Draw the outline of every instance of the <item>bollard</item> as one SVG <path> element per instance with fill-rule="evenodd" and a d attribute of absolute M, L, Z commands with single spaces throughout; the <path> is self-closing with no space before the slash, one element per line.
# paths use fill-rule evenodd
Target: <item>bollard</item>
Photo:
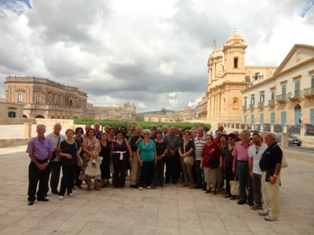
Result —
<path fill-rule="evenodd" d="M 281 149 L 287 149 L 288 147 L 288 141 L 289 133 L 283 132 L 281 134 Z"/>
<path fill-rule="evenodd" d="M 24 138 L 27 138 L 29 141 L 31 138 L 31 132 L 32 124 L 30 123 L 24 123 Z"/>

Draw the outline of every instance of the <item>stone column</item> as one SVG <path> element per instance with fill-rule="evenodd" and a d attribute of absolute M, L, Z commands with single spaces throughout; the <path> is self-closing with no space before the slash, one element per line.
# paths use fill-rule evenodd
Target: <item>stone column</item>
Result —
<path fill-rule="evenodd" d="M 282 132 L 281 135 L 281 148 L 283 149 L 287 149 L 288 147 L 288 138 L 289 134 L 285 132 Z"/>
<path fill-rule="evenodd" d="M 31 136 L 31 134 L 32 124 L 30 123 L 24 123 L 24 138 L 26 138 L 30 140 Z"/>

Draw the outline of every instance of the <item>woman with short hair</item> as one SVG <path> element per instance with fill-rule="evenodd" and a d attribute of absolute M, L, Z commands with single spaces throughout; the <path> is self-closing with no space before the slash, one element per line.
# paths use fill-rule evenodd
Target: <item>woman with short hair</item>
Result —
<path fill-rule="evenodd" d="M 232 154 L 237 138 L 233 133 L 231 133 L 227 135 L 228 145 L 228 147 L 226 151 L 225 152 L 224 163 L 224 167 L 226 174 L 226 193 L 224 196 L 224 198 L 230 198 L 230 200 L 232 200 L 236 199 L 236 196 L 231 194 L 230 185 L 230 181 L 234 180 L 235 176 L 235 175 L 232 170 L 234 156 Z"/>
<path fill-rule="evenodd" d="M 222 158 L 221 151 L 218 145 L 214 144 L 214 140 L 212 135 L 208 134 L 206 136 L 206 143 L 203 148 L 201 161 L 200 166 L 201 170 L 203 167 L 205 181 L 206 183 L 206 193 L 210 193 L 211 191 L 212 196 L 216 194 L 216 182 L 221 180 L 221 172 L 220 168 L 222 167 Z M 212 185 L 212 189 L 210 190 L 210 185 Z"/>
<path fill-rule="evenodd" d="M 162 187 L 164 182 L 164 168 L 166 155 L 168 154 L 167 146 L 166 145 L 162 138 L 162 132 L 157 130 L 155 133 L 155 142 L 157 158 L 156 168 L 157 178 L 157 184 Z"/>
<path fill-rule="evenodd" d="M 110 175 L 110 164 L 111 156 L 110 158 L 111 148 L 111 141 L 108 140 L 108 133 L 104 132 L 103 132 L 101 136 L 100 142 L 101 148 L 100 155 L 103 159 L 102 158 L 101 169 L 101 186 L 102 188 L 106 187 L 109 183 Z"/>
<path fill-rule="evenodd" d="M 67 129 L 65 133 L 66 135 L 66 139 L 60 143 L 60 146 L 61 152 L 59 152 L 59 156 L 61 157 L 61 161 L 62 171 L 63 175 L 61 181 L 61 185 L 59 193 L 59 200 L 63 200 L 66 191 L 69 196 L 73 196 L 72 190 L 74 186 L 74 175 L 76 170 L 77 162 L 76 155 L 79 153 L 80 149 L 79 145 L 76 142 L 74 138 L 74 131 L 71 129 Z"/>
<path fill-rule="evenodd" d="M 84 139 L 82 136 L 84 133 L 84 131 L 82 127 L 77 127 L 75 130 L 74 135 L 75 133 L 75 140 L 77 144 L 78 144 L 80 148 L 82 144 Z M 82 180 L 79 179 L 80 174 L 82 166 L 78 166 L 77 164 L 76 169 L 75 180 L 75 184 L 76 188 L 74 186 L 74 189 L 79 188 L 82 189 Z M 83 151 L 80 151 L 79 157 L 80 156 L 83 160 Z"/>
<path fill-rule="evenodd" d="M 98 178 L 101 174 L 100 169 L 101 158 L 99 157 L 99 153 L 101 149 L 100 143 L 98 139 L 95 138 L 96 133 L 94 129 L 92 129 L 92 128 L 87 131 L 86 135 L 86 139 L 84 139 L 82 146 L 84 153 L 84 167 L 82 167 L 82 170 L 84 170 L 85 178 L 86 181 L 88 186 L 87 187 L 87 191 L 91 191 L 91 179 L 94 179 L 94 189 L 98 191 L 101 189 L 98 185 Z"/>
<path fill-rule="evenodd" d="M 151 188 L 151 187 L 153 176 L 155 169 L 155 165 L 157 162 L 157 155 L 155 143 L 150 137 L 151 135 L 151 131 L 147 129 L 146 128 L 143 132 L 144 139 L 140 141 L 137 147 L 136 153 L 141 167 L 141 173 L 140 184 L 139 188 L 141 191 L 145 185 L 147 189 Z"/>

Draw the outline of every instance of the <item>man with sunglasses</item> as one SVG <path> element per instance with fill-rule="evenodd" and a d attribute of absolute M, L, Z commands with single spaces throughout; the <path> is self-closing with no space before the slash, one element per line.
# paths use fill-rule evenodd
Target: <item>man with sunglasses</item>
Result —
<path fill-rule="evenodd" d="M 249 158 L 248 160 L 249 164 L 249 168 L 250 174 L 252 181 L 253 190 L 255 205 L 250 207 L 253 210 L 261 210 L 263 209 L 262 204 L 262 200 L 261 183 L 262 173 L 260 168 L 259 165 L 260 160 L 262 155 L 267 148 L 266 144 L 262 143 L 262 137 L 257 133 L 253 133 L 252 138 L 253 145 L 249 147 L 248 154 L 249 154 Z"/>

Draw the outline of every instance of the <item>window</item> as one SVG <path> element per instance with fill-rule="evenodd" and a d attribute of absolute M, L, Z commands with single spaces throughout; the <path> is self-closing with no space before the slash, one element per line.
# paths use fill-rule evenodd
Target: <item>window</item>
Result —
<path fill-rule="evenodd" d="M 296 80 L 298 81 L 295 81 L 295 96 L 298 97 L 300 96 L 300 80 Z"/>
<path fill-rule="evenodd" d="M 251 118 L 251 124 L 254 124 L 254 115 L 252 113 Z"/>
<path fill-rule="evenodd" d="M 73 101 L 71 99 L 70 101 L 70 107 L 74 106 L 73 105 Z"/>
<path fill-rule="evenodd" d="M 248 116 L 244 115 L 244 124 L 247 124 L 247 117 Z"/>
<path fill-rule="evenodd" d="M 286 125 L 287 121 L 287 115 L 286 111 L 282 111 L 284 112 L 281 112 L 281 125 Z"/>
<path fill-rule="evenodd" d="M 58 103 L 58 98 L 59 97 L 55 96 L 54 104 L 57 105 Z"/>
<path fill-rule="evenodd" d="M 264 94 L 260 94 L 260 103 L 264 103 L 265 99 L 265 95 Z"/>
<path fill-rule="evenodd" d="M 60 105 L 63 106 L 63 97 L 60 97 L 59 102 Z"/>
<path fill-rule="evenodd" d="M 275 99 L 275 91 L 271 91 L 271 100 L 274 101 Z"/>
<path fill-rule="evenodd" d="M 23 102 L 23 93 L 18 93 L 18 102 Z"/>
<path fill-rule="evenodd" d="M 254 106 L 255 102 L 255 97 L 253 95 L 251 98 L 251 104 L 253 104 Z"/>
<path fill-rule="evenodd" d="M 238 58 L 236 56 L 234 59 L 234 68 L 238 68 Z"/>
<path fill-rule="evenodd" d="M 275 124 L 275 113 L 274 112 L 270 114 L 270 122 L 271 124 Z"/>
<path fill-rule="evenodd" d="M 52 95 L 49 95 L 48 100 L 48 104 L 52 104 Z"/>
<path fill-rule="evenodd" d="M 286 85 L 282 85 L 282 98 L 285 99 L 286 99 Z"/>
<path fill-rule="evenodd" d="M 41 94 L 36 94 L 36 103 L 41 103 L 42 102 L 42 98 Z"/>
<path fill-rule="evenodd" d="M 313 89 L 314 85 L 314 74 L 311 78 L 311 86 Z"/>
<path fill-rule="evenodd" d="M 264 114 L 260 114 L 260 124 L 264 124 Z"/>
<path fill-rule="evenodd" d="M 254 76 L 255 80 L 257 80 L 259 76 L 260 72 L 256 72 Z"/>
<path fill-rule="evenodd" d="M 245 97 L 244 102 L 244 106 L 247 106 L 247 99 Z"/>
<path fill-rule="evenodd" d="M 16 118 L 16 112 L 11 111 L 9 112 L 8 113 L 8 117 L 11 118 Z"/>

